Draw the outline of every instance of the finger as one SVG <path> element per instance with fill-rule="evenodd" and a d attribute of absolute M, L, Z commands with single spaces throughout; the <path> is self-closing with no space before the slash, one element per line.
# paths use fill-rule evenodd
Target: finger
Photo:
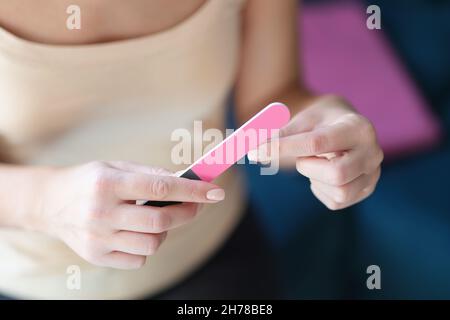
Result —
<path fill-rule="evenodd" d="M 366 188 L 370 188 L 376 184 L 379 178 L 380 174 L 380 170 L 379 167 L 376 171 L 370 174 L 363 174 L 354 180 L 342 186 L 335 186 L 329 185 L 319 181 L 311 180 L 311 184 L 317 189 L 332 199 L 336 202 L 341 204 L 350 203 L 357 199 L 360 195 L 361 191 Z"/>
<path fill-rule="evenodd" d="M 265 145 L 261 145 L 258 149 L 258 160 L 262 161 L 267 160 L 274 156 L 279 157 L 303 157 L 314 156 L 326 153 L 330 153 L 349 150 L 358 144 L 360 138 L 358 135 L 352 134 L 351 126 L 347 123 L 340 122 L 329 126 L 315 129 L 315 130 L 298 134 L 287 136 L 272 140 Z M 272 147 L 269 145 L 276 142 L 278 146 Z M 277 151 L 277 154 L 272 154 L 273 150 Z"/>
<path fill-rule="evenodd" d="M 310 110 L 306 109 L 295 115 L 287 125 L 280 129 L 280 137 L 284 137 L 306 132 L 313 130 L 314 126 L 322 120 L 322 113 L 312 112 Z"/>
<path fill-rule="evenodd" d="M 102 266 L 108 267 L 127 270 L 136 269 L 140 268 L 144 266 L 146 261 L 146 256 L 140 255 L 135 255 L 123 252 L 118 251 L 114 251 L 107 254 L 102 257 Z"/>
<path fill-rule="evenodd" d="M 196 215 L 199 204 L 186 202 L 181 204 L 158 208 L 156 207 L 127 204 L 121 204 L 112 212 L 110 217 L 111 221 L 111 227 L 117 230 L 124 230 L 147 233 L 159 233 L 176 228 L 191 221 Z"/>
<path fill-rule="evenodd" d="M 328 118 L 332 118 L 340 115 L 332 110 L 336 109 L 331 106 L 338 105 L 342 105 L 342 101 L 340 99 L 336 100 L 337 97 L 331 95 L 321 96 L 307 95 L 302 98 L 308 107 L 297 113 L 286 126 L 281 129 L 280 136 L 286 136 L 304 132 L 311 131 L 315 127 L 319 125 Z M 328 112 L 318 112 L 318 108 L 326 108 Z M 342 110 L 341 106 L 338 110 Z"/>
<path fill-rule="evenodd" d="M 153 255 L 157 250 L 165 238 L 165 233 L 155 234 L 142 233 L 126 231 L 119 231 L 114 233 L 109 240 L 109 244 L 112 251 L 118 251 L 136 255 L 140 255 L 144 256 Z"/>
<path fill-rule="evenodd" d="M 318 189 L 313 185 L 311 184 L 310 188 L 315 196 L 329 209 L 334 211 L 337 210 L 343 209 L 361 201 L 368 197 L 370 195 L 371 191 L 367 189 L 362 190 L 359 196 L 353 201 L 349 203 L 342 204 L 337 202 L 326 194 Z"/>
<path fill-rule="evenodd" d="M 342 153 L 339 155 L 329 160 L 321 157 L 307 157 L 297 159 L 296 166 L 297 170 L 303 175 L 311 179 L 319 181 L 330 185 L 341 186 L 354 180 L 362 174 L 373 172 L 380 164 L 382 159 L 382 152 L 379 153 L 375 151 L 375 155 L 369 154 L 363 150 L 353 150 L 351 151 Z"/>
<path fill-rule="evenodd" d="M 116 180 L 114 188 L 117 196 L 121 199 L 126 200 L 165 200 L 187 202 L 195 202 L 214 203 L 223 200 L 225 196 L 224 190 L 213 184 L 205 182 L 170 176 L 151 175 L 123 172 Z"/>
<path fill-rule="evenodd" d="M 327 195 L 318 189 L 315 185 L 311 184 L 310 187 L 311 190 L 315 197 L 325 205 L 328 209 L 333 210 L 338 210 L 339 208 L 339 204 Z"/>
<path fill-rule="evenodd" d="M 301 158 L 297 159 L 296 166 L 298 172 L 307 177 L 313 180 L 319 181 L 329 185 L 340 186 L 348 183 L 362 174 L 361 164 L 353 158 L 353 154 L 349 153 L 345 153 L 339 157 L 336 157 L 329 160 L 325 158 L 313 157 Z"/>
<path fill-rule="evenodd" d="M 109 161 L 108 164 L 109 165 L 114 168 L 120 170 L 132 172 L 137 173 L 143 173 L 151 175 L 173 175 L 173 173 L 163 168 L 148 166 L 134 162 L 128 161 Z"/>

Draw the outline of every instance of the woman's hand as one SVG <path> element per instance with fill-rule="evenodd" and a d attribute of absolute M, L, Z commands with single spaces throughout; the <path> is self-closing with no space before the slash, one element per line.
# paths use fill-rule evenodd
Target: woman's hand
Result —
<path fill-rule="evenodd" d="M 80 166 L 57 170 L 46 183 L 38 217 L 39 225 L 36 229 L 46 232 L 61 239 L 83 258 L 96 265 L 125 269 L 132 269 L 142 267 L 146 260 L 146 256 L 154 254 L 165 238 L 168 230 L 178 227 L 192 220 L 196 215 L 199 203 L 214 203 L 224 198 L 224 191 L 215 185 L 200 181 L 195 181 L 171 176 L 167 171 L 127 162 L 96 162 Z M 167 200 L 180 201 L 184 203 L 161 208 L 136 205 L 136 200 Z"/>
<path fill-rule="evenodd" d="M 380 165 L 383 159 L 383 153 L 377 142 L 375 130 L 368 120 L 354 111 L 344 100 L 334 96 L 325 96 L 319 98 L 307 108 L 295 115 L 288 125 L 280 130 L 279 149 L 279 157 L 296 157 L 296 169 L 302 174 L 310 179 L 312 193 L 331 210 L 336 210 L 344 208 L 363 200 L 373 192 L 380 175 Z M 270 146 L 261 146 L 260 151 L 248 155 L 250 159 L 265 162 L 270 161 L 270 157 L 262 150 L 271 150 Z"/>

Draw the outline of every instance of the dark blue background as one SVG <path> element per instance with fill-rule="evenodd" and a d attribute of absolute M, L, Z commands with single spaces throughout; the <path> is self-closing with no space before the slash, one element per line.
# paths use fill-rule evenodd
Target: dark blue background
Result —
<path fill-rule="evenodd" d="M 249 182 L 250 200 L 259 213 L 259 218 L 277 253 L 284 286 L 285 297 L 292 298 L 450 298 L 450 147 L 447 139 L 442 145 L 431 152 L 414 155 L 388 163 L 384 163 L 382 175 L 376 191 L 369 199 L 347 210 L 332 212 L 326 209 L 310 192 L 308 180 L 293 172 L 283 172 L 275 176 L 260 176 L 258 167 L 248 166 L 244 170 Z M 441 118 L 447 131 L 450 127 L 450 1 L 385 0 L 366 2 L 379 5 L 382 12 L 382 27 L 436 114 Z M 380 265 L 382 290 L 367 290 L 366 285 L 366 267 L 372 264 Z"/>

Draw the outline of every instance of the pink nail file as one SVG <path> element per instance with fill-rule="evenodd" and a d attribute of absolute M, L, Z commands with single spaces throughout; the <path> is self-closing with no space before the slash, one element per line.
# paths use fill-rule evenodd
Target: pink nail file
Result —
<path fill-rule="evenodd" d="M 200 158 L 185 170 L 178 174 L 179 177 L 210 182 L 219 176 L 235 163 L 245 156 L 253 148 L 264 143 L 279 129 L 286 125 L 290 119 L 290 113 L 288 108 L 282 103 L 272 103 L 264 108 L 219 144 Z M 148 201 L 143 205 L 148 205 L 160 207 L 178 203 L 171 201 Z M 251 137 L 250 130 L 256 138 L 256 145 L 252 145 L 246 141 L 246 137 Z"/>

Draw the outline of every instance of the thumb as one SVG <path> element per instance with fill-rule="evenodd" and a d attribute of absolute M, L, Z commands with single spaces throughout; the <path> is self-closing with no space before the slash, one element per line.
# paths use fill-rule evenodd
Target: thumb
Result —
<path fill-rule="evenodd" d="M 314 129 L 316 125 L 321 119 L 320 115 L 312 112 L 308 112 L 308 110 L 304 110 L 296 114 L 284 127 L 280 129 L 279 136 L 280 138 L 289 136 L 310 131 Z"/>

